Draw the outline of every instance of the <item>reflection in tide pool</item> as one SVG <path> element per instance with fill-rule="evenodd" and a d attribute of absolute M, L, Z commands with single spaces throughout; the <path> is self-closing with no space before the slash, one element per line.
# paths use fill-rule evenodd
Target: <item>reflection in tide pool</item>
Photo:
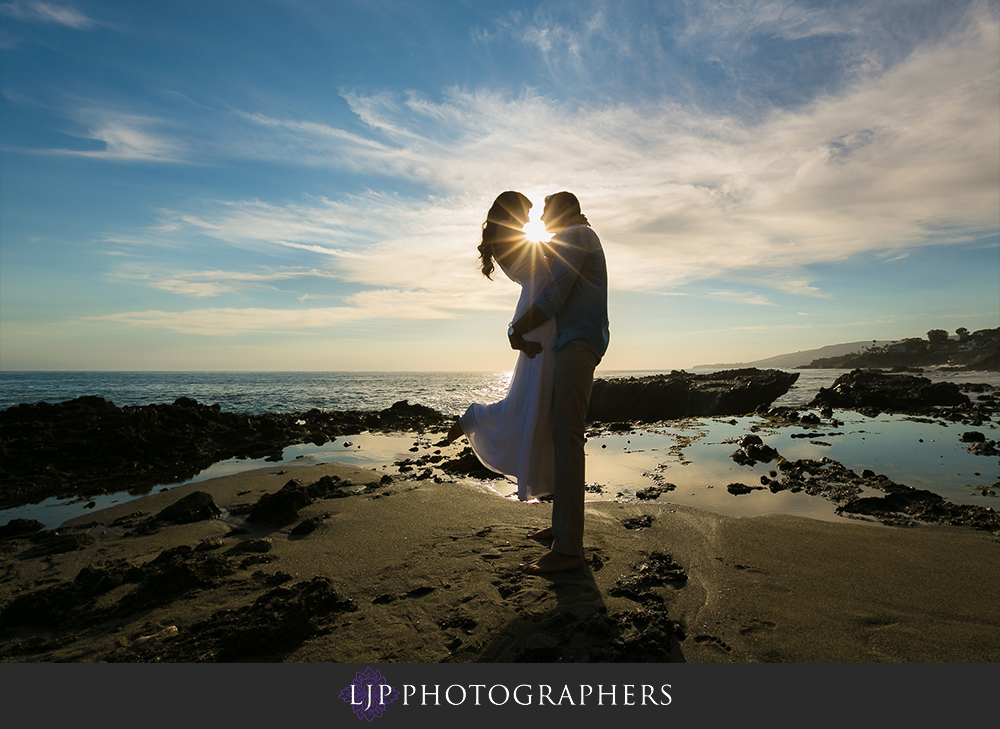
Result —
<path fill-rule="evenodd" d="M 606 494 L 595 498 L 635 497 L 635 492 L 656 483 L 670 483 L 676 487 L 658 499 L 738 516 L 780 513 L 823 519 L 839 519 L 832 504 L 821 497 L 781 492 L 774 494 L 765 489 L 735 496 L 726 489 L 731 482 L 760 487 L 760 478 L 778 469 L 775 462 L 743 467 L 731 459 L 739 438 L 753 431 L 787 460 L 831 458 L 859 474 L 867 468 L 900 484 L 931 491 L 955 503 L 998 508 L 995 485 L 1000 477 L 998 458 L 971 455 L 959 438 L 971 427 L 942 421 L 922 421 L 899 416 L 866 417 L 852 413 L 837 413 L 843 420 L 839 426 L 769 428 L 766 420 L 757 418 L 701 419 L 672 423 L 642 432 L 597 435 L 588 440 L 587 482 L 606 486 Z M 990 424 L 979 428 L 989 439 L 997 439 L 996 425 Z"/>
<path fill-rule="evenodd" d="M 38 503 L 0 510 L 0 526 L 15 518 L 32 519 L 41 522 L 47 530 L 57 527 L 69 520 L 91 512 L 129 501 L 151 493 L 179 486 L 263 468 L 277 468 L 288 465 L 312 465 L 330 462 L 337 462 L 384 472 L 395 472 L 391 464 L 413 454 L 408 451 L 418 441 L 413 434 L 382 435 L 366 432 L 326 443 L 320 446 L 308 443 L 295 445 L 284 448 L 281 461 L 270 461 L 266 459 L 229 459 L 215 463 L 192 478 L 141 491 L 111 493 L 89 497 L 50 498 Z"/>
<path fill-rule="evenodd" d="M 589 500 L 635 500 L 636 492 L 654 485 L 673 484 L 674 488 L 660 495 L 656 503 L 676 503 L 733 516 L 787 514 L 825 520 L 839 520 L 832 503 L 822 497 L 784 491 L 774 494 L 765 488 L 734 496 L 726 487 L 733 483 L 760 487 L 760 477 L 778 469 L 775 462 L 743 467 L 731 459 L 739 438 L 753 431 L 787 460 L 832 458 L 859 474 L 866 468 L 907 486 L 930 490 L 953 502 L 998 508 L 994 487 L 1000 476 L 998 458 L 971 455 L 959 438 L 970 426 L 893 416 L 866 417 L 850 412 L 837 412 L 843 423 L 834 427 L 827 424 L 808 429 L 801 426 L 771 427 L 763 418 L 703 418 L 669 422 L 630 433 L 592 432 L 587 443 L 587 483 L 601 486 L 604 492 L 587 494 Z M 192 483 L 258 468 L 316 464 L 334 461 L 398 476 L 397 462 L 434 452 L 441 433 L 419 435 L 361 433 L 321 445 L 301 444 L 285 448 L 280 462 L 234 458 L 216 464 L 183 483 Z M 43 503 L 0 512 L 0 525 L 15 517 L 37 519 L 50 529 L 86 512 L 89 499 L 48 499 Z M 507 498 L 516 493 L 516 483 L 500 476 L 479 484 Z M 95 510 L 142 495 L 121 493 L 93 498 Z M 991 423 L 976 428 L 993 441 L 1000 436 L 997 426 Z M 448 459 L 458 454 L 466 445 L 464 440 L 440 450 Z"/>

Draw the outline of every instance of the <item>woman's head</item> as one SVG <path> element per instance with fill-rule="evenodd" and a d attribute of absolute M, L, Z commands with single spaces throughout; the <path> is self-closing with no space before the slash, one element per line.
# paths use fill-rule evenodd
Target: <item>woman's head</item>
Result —
<path fill-rule="evenodd" d="M 498 196 L 488 213 L 482 232 L 482 241 L 478 248 L 480 256 L 482 273 L 488 278 L 494 269 L 495 247 L 498 243 L 505 243 L 519 236 L 524 224 L 528 222 L 529 214 L 532 204 L 527 197 L 517 191 L 507 191 Z"/>

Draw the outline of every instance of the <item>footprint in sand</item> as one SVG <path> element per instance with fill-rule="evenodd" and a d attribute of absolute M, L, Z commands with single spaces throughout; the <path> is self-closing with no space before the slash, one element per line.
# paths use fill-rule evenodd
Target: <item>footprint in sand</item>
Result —
<path fill-rule="evenodd" d="M 712 647 L 727 652 L 731 652 L 732 648 L 722 640 L 715 636 L 702 634 L 694 637 L 693 640 L 699 644 L 707 644 L 708 647 Z"/>

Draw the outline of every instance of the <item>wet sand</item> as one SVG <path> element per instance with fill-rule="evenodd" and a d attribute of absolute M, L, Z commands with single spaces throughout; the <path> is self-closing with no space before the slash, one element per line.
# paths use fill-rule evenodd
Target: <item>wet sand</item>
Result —
<path fill-rule="evenodd" d="M 862 523 L 833 523 L 788 516 L 728 517 L 658 501 L 587 503 L 586 568 L 542 577 L 524 576 L 516 567 L 547 549 L 525 535 L 548 524 L 551 505 L 520 503 L 497 497 L 474 481 L 391 480 L 373 471 L 332 463 L 297 467 L 278 466 L 183 486 L 75 519 L 44 539 L 8 539 L 0 544 L 0 659 L 10 662 L 97 661 L 477 662 L 561 661 L 638 662 L 993 662 L 1000 659 L 1000 538 L 986 531 L 938 526 L 894 528 Z M 306 487 L 327 476 L 343 479 L 335 497 L 316 498 L 283 526 L 247 522 L 249 507 L 295 478 Z M 149 521 L 162 509 L 194 491 L 207 492 L 223 511 L 221 517 L 185 524 Z M 293 534 L 303 522 L 315 529 Z"/>

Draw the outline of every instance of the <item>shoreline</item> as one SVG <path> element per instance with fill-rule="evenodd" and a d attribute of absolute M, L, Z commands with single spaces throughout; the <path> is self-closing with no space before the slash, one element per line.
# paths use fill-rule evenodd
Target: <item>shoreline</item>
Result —
<path fill-rule="evenodd" d="M 904 525 L 910 522 L 941 523 L 999 531 L 995 502 L 1000 483 L 991 467 L 1000 442 L 992 440 L 998 425 L 982 421 L 979 432 L 967 431 L 967 423 L 932 418 L 886 414 L 876 417 L 837 410 L 829 422 L 782 407 L 764 415 L 735 418 L 703 417 L 628 426 L 596 424 L 588 429 L 588 501 L 657 499 L 737 517 L 778 513 L 837 522 L 849 519 Z M 418 430 L 365 431 L 332 438 L 324 443 L 301 443 L 278 449 L 275 456 L 230 459 L 214 463 L 182 480 L 152 482 L 140 476 L 120 478 L 120 485 L 93 487 L 71 480 L 76 492 L 0 508 L 0 540 L 15 521 L 32 523 L 35 531 L 59 527 L 65 521 L 100 509 L 219 476 L 262 468 L 335 462 L 375 470 L 399 479 L 436 480 L 477 479 L 499 496 L 510 498 L 517 490 L 513 481 L 483 468 L 462 439 L 446 447 L 438 442 L 445 432 L 433 424 Z"/>
<path fill-rule="evenodd" d="M 866 524 L 831 523 L 787 516 L 729 517 L 662 502 L 591 502 L 587 504 L 586 568 L 544 577 L 522 576 L 516 565 L 545 551 L 525 534 L 546 524 L 551 506 L 502 500 L 472 482 L 385 481 L 379 473 L 338 464 L 263 469 L 184 486 L 74 519 L 45 547 L 26 539 L 2 542 L 3 662 L 61 661 L 516 662 L 528 661 L 671 662 L 992 662 L 1000 660 L 1000 585 L 987 577 L 1000 571 L 1000 541 L 990 533 L 955 527 L 871 528 Z M 245 508 L 297 477 L 305 486 L 324 477 L 350 485 L 342 496 L 315 499 L 284 526 L 248 523 Z M 158 511 L 195 491 L 205 491 L 223 511 L 219 518 L 139 529 Z M 50 611 L 51 626 L 12 623 L 46 621 L 31 606 L 31 596 Z M 309 520 L 314 531 L 296 536 L 291 530 Z"/>
<path fill-rule="evenodd" d="M 997 453 L 994 389 L 971 401 L 952 385 L 946 395 L 959 404 L 928 408 L 922 396 L 906 391 L 901 410 L 885 408 L 886 385 L 924 388 L 922 381 L 899 377 L 863 387 L 860 401 L 765 407 L 745 416 L 704 416 L 658 423 L 609 421 L 589 429 L 588 485 L 605 491 L 586 505 L 585 568 L 532 578 L 517 568 L 547 549 L 525 535 L 548 524 L 552 504 L 516 502 L 486 486 L 484 470 L 464 444 L 438 444 L 449 420 L 438 411 L 401 401 L 382 411 L 236 415 L 182 397 L 171 405 L 118 408 L 101 398 L 82 398 L 61 407 L 31 405 L 6 414 L 4 452 L 21 458 L 20 484 L 31 487 L 34 472 L 52 486 L 69 485 L 82 494 L 98 487 L 97 474 L 120 475 L 140 488 L 151 473 L 180 473 L 222 454 L 264 459 L 269 465 L 163 489 L 103 509 L 103 502 L 54 529 L 14 520 L 0 528 L 0 661 L 5 662 L 914 662 L 994 662 L 1000 660 L 1000 586 L 987 576 L 1000 571 L 1000 517 L 992 506 L 991 474 L 974 473 L 984 485 L 978 503 L 960 503 L 964 480 L 953 483 L 959 496 L 943 496 L 882 472 L 901 453 L 907 460 L 932 452 L 949 464 L 935 479 L 978 470 Z M 837 521 L 767 513 L 771 504 L 821 504 Z M 702 506 L 724 502 L 757 507 L 757 516 L 726 516 Z M 374 468 L 364 448 L 380 440 L 393 443 L 393 456 Z M 873 428 L 883 409 L 893 428 Z M 646 381 L 629 380 L 623 388 L 647 387 Z"/>

